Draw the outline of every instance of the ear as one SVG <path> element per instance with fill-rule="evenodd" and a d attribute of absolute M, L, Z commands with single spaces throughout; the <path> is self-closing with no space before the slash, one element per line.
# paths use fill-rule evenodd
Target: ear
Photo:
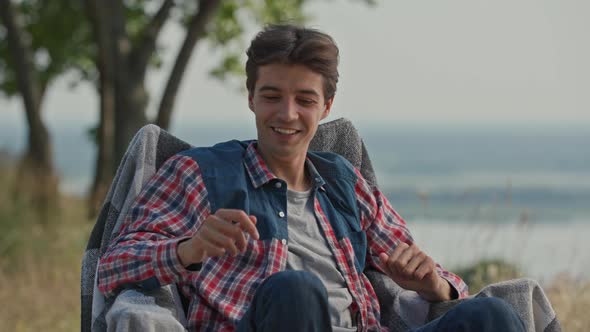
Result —
<path fill-rule="evenodd" d="M 249 93 L 248 96 L 248 106 L 251 111 L 254 112 L 253 95 Z"/>
<path fill-rule="evenodd" d="M 327 101 L 325 105 L 325 108 L 322 114 L 321 119 L 322 120 L 326 118 L 329 114 L 331 110 L 331 109 L 334 99 L 335 95 L 328 100 Z"/>

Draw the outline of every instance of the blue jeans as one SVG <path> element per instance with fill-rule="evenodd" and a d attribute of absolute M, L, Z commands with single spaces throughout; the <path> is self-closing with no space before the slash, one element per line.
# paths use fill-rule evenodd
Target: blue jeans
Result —
<path fill-rule="evenodd" d="M 498 298 L 475 298 L 459 303 L 442 316 L 424 326 L 413 331 L 416 332 L 465 332 L 469 331 L 490 332 L 494 331 L 521 332 L 526 331 L 524 323 L 508 303 Z"/>
<path fill-rule="evenodd" d="M 298 331 L 321 332 L 332 331 L 328 308 L 328 297 L 326 289 L 320 279 L 310 272 L 289 270 L 274 274 L 265 280 L 258 289 L 250 307 L 237 326 L 237 332 L 270 331 Z M 497 298 L 475 298 L 461 302 L 441 317 L 418 329 L 413 332 L 443 332 L 447 331 L 460 332 L 474 331 L 483 332 L 499 331 L 506 332 L 524 332 L 525 328 L 522 321 L 509 304 Z"/>
<path fill-rule="evenodd" d="M 327 291 L 320 279 L 311 273 L 303 271 L 288 270 L 274 274 L 265 280 L 259 287 L 254 297 L 250 307 L 237 326 L 237 332 L 266 331 L 270 332 L 281 331 L 298 331 L 323 332 L 332 330 L 328 308 L 328 296 Z"/>

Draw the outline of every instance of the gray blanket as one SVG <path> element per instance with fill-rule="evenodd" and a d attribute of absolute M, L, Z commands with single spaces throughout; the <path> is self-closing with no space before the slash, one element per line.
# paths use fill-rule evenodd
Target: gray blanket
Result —
<path fill-rule="evenodd" d="M 174 284 L 149 292 L 138 289 L 123 290 L 116 298 L 106 298 L 98 291 L 95 278 L 97 263 L 113 236 L 122 228 L 127 211 L 143 186 L 163 163 L 169 157 L 192 146 L 153 125 L 148 125 L 141 129 L 133 139 L 118 169 L 100 214 L 91 234 L 83 259 L 81 275 L 81 331 L 183 331 L 186 321 L 178 292 Z M 366 273 L 377 293 L 381 307 L 381 323 L 392 331 L 406 331 L 422 325 L 439 316 L 461 300 L 432 304 L 423 300 L 414 292 L 402 289 L 389 278 L 374 270 L 369 269 Z M 475 296 L 493 296 L 502 298 L 513 306 L 525 323 L 528 331 L 561 331 L 553 310 L 541 288 L 534 280 L 519 279 L 488 286 Z M 321 125 L 310 146 L 311 150 L 336 152 L 349 160 L 372 185 L 377 185 L 373 169 L 364 144 L 355 128 L 348 120 L 339 119 Z"/>

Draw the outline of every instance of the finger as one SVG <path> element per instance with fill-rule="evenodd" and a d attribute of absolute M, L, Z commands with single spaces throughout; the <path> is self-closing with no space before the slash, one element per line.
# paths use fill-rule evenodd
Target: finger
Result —
<path fill-rule="evenodd" d="M 406 265 L 402 271 L 404 275 L 405 275 L 409 277 L 416 278 L 415 271 L 416 273 L 417 268 L 421 266 L 426 259 L 428 257 L 421 251 L 417 251 L 419 252 L 415 253 L 408 263 Z"/>
<path fill-rule="evenodd" d="M 408 245 L 404 243 L 405 246 L 407 246 L 398 256 L 394 261 L 393 259 L 393 265 L 398 269 L 401 273 L 411 258 L 414 256 L 415 252 L 415 246 L 408 246 Z M 390 257 L 390 261 L 392 261 L 391 259 Z"/>
<path fill-rule="evenodd" d="M 207 257 L 218 257 L 223 256 L 226 254 L 226 250 L 223 248 L 218 247 L 213 244 L 210 243 L 205 245 L 205 251 L 207 255 Z"/>
<path fill-rule="evenodd" d="M 234 242 L 239 251 L 244 253 L 247 246 L 247 242 L 243 230 L 235 224 L 230 223 L 220 218 L 214 216 L 213 218 L 218 219 L 218 222 L 214 222 L 211 226 L 226 236 L 231 238 Z"/>
<path fill-rule="evenodd" d="M 247 246 L 247 241 L 244 233 L 240 230 L 237 235 L 237 240 L 234 238 L 236 246 L 237 246 L 241 253 L 245 253 Z"/>
<path fill-rule="evenodd" d="M 204 253 L 204 257 L 210 257 L 221 256 L 225 255 L 226 252 L 224 248 L 219 247 L 201 237 Z"/>
<path fill-rule="evenodd" d="M 244 230 L 244 231 L 252 236 L 255 240 L 259 240 L 259 235 L 254 222 L 243 210 L 231 209 L 220 209 L 214 214 L 221 218 L 228 221 L 235 221 L 239 224 L 240 228 Z"/>
<path fill-rule="evenodd" d="M 415 274 L 418 280 L 422 280 L 428 275 L 431 273 L 436 273 L 435 265 L 433 260 L 429 257 L 416 269 L 416 270 Z"/>
<path fill-rule="evenodd" d="M 227 235 L 217 230 L 213 230 L 212 233 L 213 234 L 212 241 L 213 242 L 219 246 L 227 250 L 225 251 L 227 252 L 233 256 L 235 256 L 240 252 L 237 247 L 236 243 L 233 237 Z"/>
<path fill-rule="evenodd" d="M 224 250 L 234 256 L 239 253 L 238 249 L 233 238 L 226 235 L 222 232 L 214 227 L 210 227 L 203 229 L 201 235 L 204 239 L 217 247 L 226 249 Z"/>
<path fill-rule="evenodd" d="M 385 262 L 384 263 L 387 268 L 389 272 L 397 275 L 398 273 L 395 265 L 397 260 L 409 246 L 405 243 L 404 244 L 403 242 L 398 244 L 392 253 L 387 257 L 387 261 Z"/>
<path fill-rule="evenodd" d="M 390 256 L 385 253 L 380 253 L 379 255 L 379 259 L 382 267 L 385 273 L 390 274 L 394 273 L 394 272 L 388 264 Z"/>
<path fill-rule="evenodd" d="M 402 242 L 398 244 L 394 250 L 393 253 L 391 253 L 388 260 L 390 262 L 387 264 L 397 261 L 400 256 L 409 248 L 409 245 L 405 243 Z"/>

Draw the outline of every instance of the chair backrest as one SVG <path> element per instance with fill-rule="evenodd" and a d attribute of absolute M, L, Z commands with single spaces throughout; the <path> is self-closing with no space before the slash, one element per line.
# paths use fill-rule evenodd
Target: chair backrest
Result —
<path fill-rule="evenodd" d="M 95 323 L 95 330 L 104 330 L 106 326 L 97 328 L 104 320 L 105 309 L 110 305 L 96 287 L 96 269 L 99 258 L 104 252 L 112 238 L 123 226 L 127 210 L 141 190 L 143 186 L 166 160 L 172 156 L 184 150 L 191 148 L 191 145 L 172 135 L 154 125 L 148 125 L 139 130 L 131 142 L 118 168 L 96 223 L 91 233 L 82 263 L 81 280 L 81 331 L 90 331 Z M 375 175 L 364 144 L 357 131 L 349 120 L 343 118 L 321 124 L 310 145 L 310 150 L 335 152 L 349 160 L 371 184 L 376 185 Z"/>

